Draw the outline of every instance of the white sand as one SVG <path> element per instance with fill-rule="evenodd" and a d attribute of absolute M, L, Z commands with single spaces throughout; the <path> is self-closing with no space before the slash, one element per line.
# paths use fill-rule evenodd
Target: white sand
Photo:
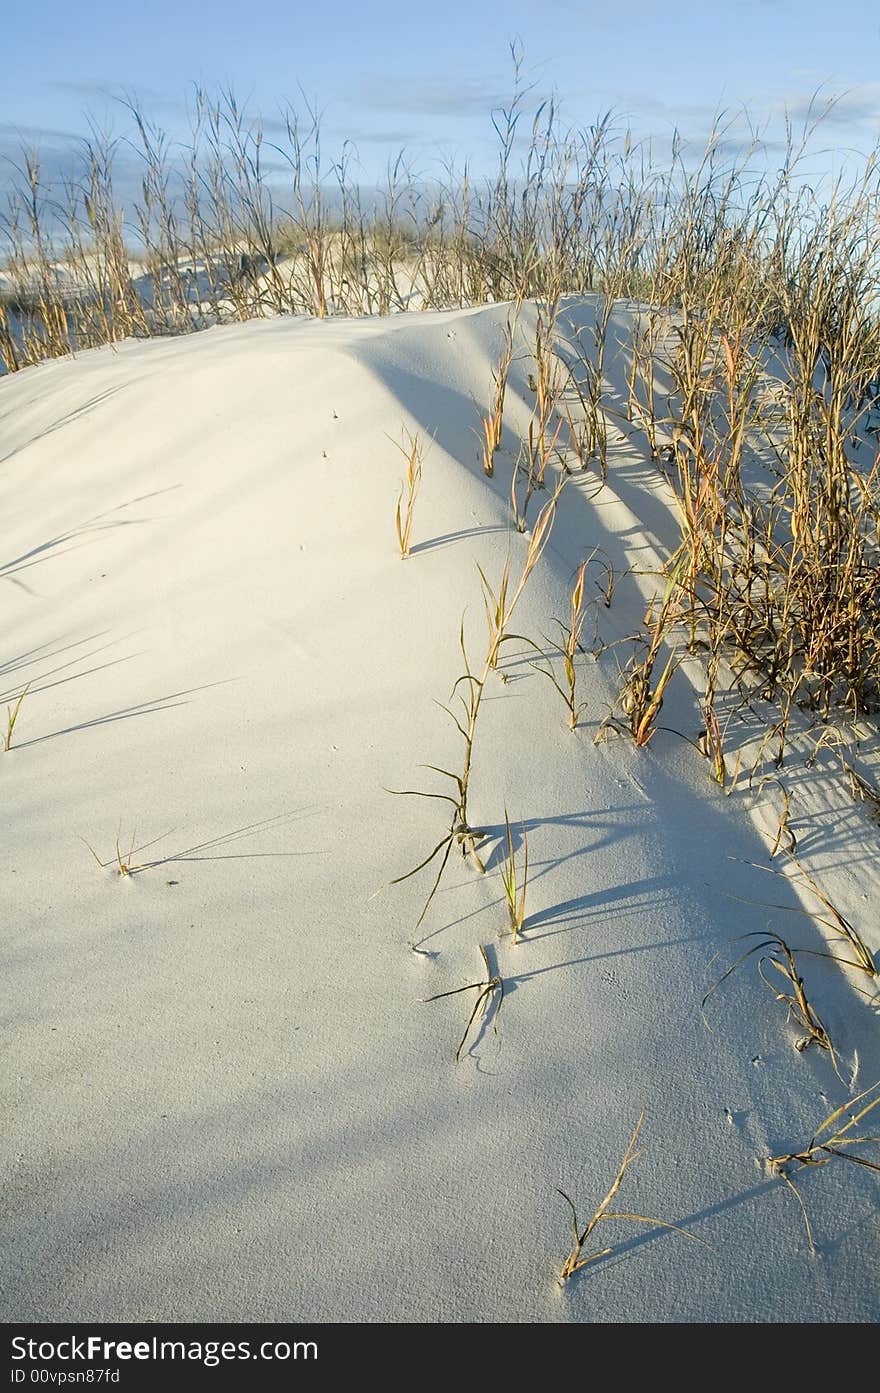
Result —
<path fill-rule="evenodd" d="M 416 863 L 444 833 L 444 804 L 390 796 L 385 788 L 443 787 L 418 765 L 459 759 L 457 735 L 440 709 L 461 667 L 456 638 L 464 609 L 475 659 L 484 647 L 477 563 L 497 579 L 509 549 L 517 568 L 527 541 L 508 529 L 509 452 L 488 481 L 479 468 L 474 398 L 485 402 L 506 311 L 501 308 L 379 321 L 260 322 L 48 363 L 0 382 L 3 617 L 0 686 L 7 702 L 29 682 L 10 754 L 0 754 L 3 805 L 4 1053 L 2 1308 L 8 1319 L 581 1320 L 867 1320 L 877 1316 L 877 1177 L 839 1161 L 802 1177 L 820 1255 L 811 1257 L 797 1200 L 755 1158 L 802 1146 L 832 1107 L 880 1076 L 877 1019 L 861 981 L 818 959 L 807 968 L 812 995 L 838 1047 L 843 1084 L 823 1052 L 794 1050 L 797 1031 L 748 964 L 712 998 L 710 1034 L 698 1007 L 719 969 L 706 964 L 733 936 L 770 927 L 801 947 L 822 947 L 821 930 L 803 915 L 743 903 L 798 905 L 788 884 L 745 863 L 769 864 L 769 848 L 744 791 L 725 799 L 690 744 L 662 731 L 643 753 L 622 737 L 592 743 L 617 690 L 615 655 L 583 663 L 584 726 L 570 734 L 560 699 L 511 647 L 480 718 L 472 783 L 472 816 L 483 826 L 526 822 L 532 869 L 525 940 L 509 946 L 494 836 L 485 878 L 457 857 L 424 925 L 430 957 L 409 948 L 429 877 L 371 895 Z M 619 567 L 651 568 L 675 541 L 671 495 L 640 447 L 613 430 L 609 486 L 592 501 L 583 478 L 566 490 L 551 543 L 522 600 L 513 628 L 537 639 L 564 613 L 574 568 L 598 543 Z M 801 850 L 823 887 L 876 946 L 877 828 L 841 789 L 828 751 L 812 771 L 793 755 L 787 770 Z M 643 1107 L 642 1151 L 617 1204 L 682 1225 L 714 1246 L 626 1223 L 600 1225 L 597 1241 L 621 1247 L 561 1291 L 554 1281 L 571 1239 L 562 1187 L 588 1215 L 606 1191 Z M 435 435 L 416 508 L 413 558 L 401 564 L 392 527 L 402 460 L 390 440 L 404 427 Z M 474 993 L 421 1005 L 420 999 L 479 979 L 484 942 L 506 983 L 501 1015 L 453 1065 Z M 645 607 L 637 581 L 627 581 L 603 621 L 605 636 L 633 632 Z M 663 709 L 663 724 L 695 733 L 695 697 L 681 672 Z M 524 360 L 516 365 L 506 417 L 509 445 L 531 411 Z M 112 864 L 118 828 L 122 851 L 159 865 L 122 879 Z"/>

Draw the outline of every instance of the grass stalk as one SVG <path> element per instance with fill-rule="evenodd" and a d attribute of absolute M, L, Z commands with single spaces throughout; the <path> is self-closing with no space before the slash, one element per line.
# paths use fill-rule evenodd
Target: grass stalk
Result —
<path fill-rule="evenodd" d="M 815 1255 L 816 1251 L 815 1239 L 804 1200 L 792 1177 L 805 1169 L 821 1167 L 838 1158 L 875 1172 L 880 1172 L 880 1162 L 854 1152 L 849 1148 L 880 1145 L 880 1136 L 866 1135 L 857 1129 L 880 1103 L 880 1081 L 832 1112 L 820 1123 L 810 1141 L 798 1151 L 768 1158 L 766 1164 L 769 1170 L 783 1181 L 798 1200 L 805 1224 L 810 1251 Z"/>
<path fill-rule="evenodd" d="M 629 1168 L 639 1156 L 636 1146 L 645 1115 L 643 1110 L 638 1120 L 610 1189 L 586 1223 L 581 1226 L 575 1204 L 563 1190 L 557 1190 L 571 1210 L 573 1246 L 560 1271 L 559 1282 L 562 1287 L 579 1271 L 590 1264 L 614 1252 L 613 1245 L 585 1253 L 584 1249 L 594 1232 L 602 1222 L 627 1221 L 672 1230 L 691 1240 L 710 1246 L 702 1239 L 679 1226 L 659 1219 L 636 1213 L 616 1211 L 610 1208 L 617 1196 Z"/>
<path fill-rule="evenodd" d="M 501 878 L 508 910 L 509 930 L 515 947 L 523 930 L 528 879 L 528 838 L 523 830 L 523 859 L 521 873 L 521 880 L 517 867 L 513 839 L 506 807 L 505 808 L 505 822 L 506 842 L 505 855 L 501 870 Z"/>
<path fill-rule="evenodd" d="M 27 684 L 13 705 L 7 707 L 7 716 L 4 737 L 4 752 L 9 752 L 12 747 L 13 735 L 23 702 L 30 684 Z"/>
<path fill-rule="evenodd" d="M 401 486 L 396 508 L 395 521 L 396 532 L 401 559 L 408 559 L 411 553 L 411 542 L 415 501 L 421 484 L 423 456 L 423 444 L 418 434 L 404 430 L 402 441 L 396 443 L 404 458 L 406 465 L 406 474 Z"/>

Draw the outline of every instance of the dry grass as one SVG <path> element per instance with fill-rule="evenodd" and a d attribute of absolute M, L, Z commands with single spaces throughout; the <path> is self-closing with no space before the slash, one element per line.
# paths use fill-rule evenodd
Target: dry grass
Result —
<path fill-rule="evenodd" d="M 740 936 L 735 942 L 756 941 L 729 966 L 706 994 L 701 1003 L 701 1012 L 707 1025 L 705 1009 L 710 998 L 738 967 L 752 958 L 756 958 L 758 972 L 777 1000 L 787 1006 L 787 1021 L 793 1021 L 801 1032 L 795 1042 L 796 1049 L 801 1053 L 812 1044 L 828 1052 L 836 1072 L 838 1072 L 836 1055 L 829 1035 L 816 1010 L 808 998 L 804 982 L 796 962 L 796 951 L 778 934 L 768 931 L 758 931 Z M 775 979 L 767 978 L 766 968 L 774 969 Z"/>
<path fill-rule="evenodd" d="M 565 682 L 564 686 L 557 679 L 553 671 L 534 663 L 535 670 L 548 678 L 563 700 L 568 711 L 569 727 L 572 731 L 577 729 L 579 718 L 588 703 L 578 701 L 576 658 L 581 649 L 580 640 L 586 613 L 584 599 L 585 570 L 594 557 L 590 557 L 579 566 L 570 597 L 569 624 L 565 624 L 560 620 L 554 620 L 560 632 L 561 640 L 544 639 L 562 660 Z"/>
<path fill-rule="evenodd" d="M 782 807 L 770 854 L 771 859 L 778 855 L 781 850 L 785 850 L 792 855 L 797 852 L 797 838 L 791 826 L 791 799 L 789 791 L 781 781 L 774 776 L 766 776 L 779 787 L 782 795 Z M 766 780 L 762 779 L 759 793 Z"/>
<path fill-rule="evenodd" d="M 682 659 L 675 649 L 670 653 L 659 675 L 654 677 L 662 646 L 666 642 L 671 626 L 671 609 L 668 601 L 664 601 L 660 613 L 652 624 L 647 639 L 639 639 L 640 649 L 634 653 L 625 671 L 622 689 L 618 701 L 625 716 L 629 733 L 639 748 L 644 748 L 649 744 L 657 730 L 657 719 L 661 711 L 666 690 Z M 621 723 L 612 715 L 606 719 L 596 736 L 598 740 L 604 727 L 610 725 L 621 730 Z"/>
<path fill-rule="evenodd" d="M 0 220 L 7 284 L 0 302 L 0 349 L 7 369 L 133 334 L 180 332 L 223 318 L 283 313 L 387 313 L 412 304 L 438 309 L 509 299 L 512 304 L 490 404 L 480 426 L 483 468 L 493 473 L 520 305 L 529 297 L 538 305 L 531 378 L 535 408 L 510 487 L 515 526 L 526 530 L 531 496 L 542 487 L 551 459 L 608 468 L 606 363 L 615 302 L 634 297 L 626 374 L 626 414 L 656 460 L 665 459 L 680 502 L 682 589 L 671 628 L 685 627 L 689 652 L 706 654 L 706 749 L 715 780 L 725 787 L 728 773 L 714 702 L 718 674 L 779 704 L 777 761 L 782 759 L 793 708 L 866 715 L 880 706 L 880 603 L 880 452 L 868 445 L 880 380 L 880 228 L 875 216 L 880 164 L 874 157 L 829 199 L 799 179 L 812 131 L 790 139 L 777 170 L 760 175 L 743 159 L 723 157 L 724 128 L 712 131 L 701 159 L 677 144 L 668 168 L 651 167 L 644 150 L 623 139 L 606 118 L 578 136 L 562 130 L 552 100 L 537 107 L 519 168 L 513 158 L 530 100 L 519 51 L 515 49 L 513 94 L 494 122 L 500 146 L 497 175 L 482 192 L 450 165 L 428 188 L 415 182 L 402 157 L 389 169 L 386 186 L 366 202 L 346 153 L 326 164 L 316 109 L 290 110 L 272 156 L 287 168 L 288 185 L 267 179 L 264 133 L 229 91 L 196 94 L 191 155 L 183 162 L 165 134 L 133 102 L 125 107 L 143 167 L 142 197 L 126 222 L 113 189 L 116 142 L 96 132 L 82 149 L 82 166 L 61 191 L 47 181 L 36 153 L 24 151 Z M 672 670 L 655 680 L 652 635 L 628 674 L 632 734 L 646 744 L 656 723 L 651 701 Z M 594 292 L 594 318 L 578 338 L 575 361 L 563 367 L 555 350 L 561 296 Z M 760 455 L 771 464 L 765 484 L 749 484 L 745 470 Z M 408 555 L 405 483 L 398 528 L 402 556 Z M 655 398 L 658 374 L 673 384 L 662 413 Z M 138 267 L 126 249 L 127 240 L 140 244 Z M 338 188 L 331 204 L 326 175 L 331 169 Z"/>
<path fill-rule="evenodd" d="M 402 482 L 396 508 L 395 521 L 396 532 L 401 558 L 408 559 L 411 553 L 411 542 L 415 501 L 421 484 L 424 447 L 418 433 L 410 433 L 404 428 L 402 442 L 395 442 L 403 455 L 406 465 L 406 474 Z"/>
<path fill-rule="evenodd" d="M 519 637 L 509 633 L 509 626 L 516 606 L 532 572 L 539 560 L 549 540 L 558 500 L 565 482 L 562 476 L 553 495 L 541 511 L 532 530 L 520 578 L 514 590 L 510 591 L 510 563 L 508 557 L 496 590 L 488 581 L 482 568 L 478 566 L 483 593 L 483 599 L 488 631 L 487 668 L 496 670 L 501 646 L 507 639 Z"/>
<path fill-rule="evenodd" d="M 728 780 L 728 772 L 724 749 L 724 737 L 712 700 L 705 700 L 703 707 L 705 728 L 700 738 L 701 752 L 710 763 L 713 779 L 722 789 L 726 788 Z"/>
<path fill-rule="evenodd" d="M 114 855 L 103 861 L 90 843 L 84 838 L 80 837 L 101 869 L 106 869 L 115 864 L 119 877 L 127 878 L 142 870 L 147 869 L 150 863 L 134 863 L 136 836 L 136 829 L 133 829 L 128 850 L 124 852 L 121 844 L 122 828 L 121 819 L 115 839 Z M 147 849 L 141 846 L 140 851 Z"/>
<path fill-rule="evenodd" d="M 880 449 L 869 438 L 872 404 L 880 399 L 880 163 L 875 150 L 848 185 L 814 189 L 801 178 L 806 147 L 791 136 L 778 170 L 764 174 L 726 155 L 724 130 L 712 131 L 701 159 L 677 142 L 664 169 L 605 120 L 578 134 L 561 129 L 553 101 L 539 104 L 524 142 L 529 96 L 516 52 L 512 98 L 493 118 L 499 143 L 498 172 L 482 189 L 450 164 L 430 185 L 395 160 L 382 189 L 367 195 L 353 176 L 348 147 L 326 158 L 317 108 L 289 109 L 268 162 L 264 132 L 229 92 L 195 94 L 191 151 L 184 153 L 135 103 L 126 105 L 141 174 L 138 201 L 126 212 L 113 186 L 118 141 L 95 131 L 62 189 L 47 181 L 37 153 L 24 151 L 1 211 L 0 365 L 7 371 L 132 336 L 190 332 L 211 323 L 280 314 L 357 315 L 511 302 L 488 405 L 478 426 L 482 469 L 493 477 L 523 302 L 538 306 L 529 377 L 534 409 L 509 482 L 514 527 L 525 535 L 533 502 L 558 466 L 560 481 L 534 522 L 518 581 L 508 562 L 494 585 L 479 571 L 487 630 L 483 662 L 470 661 L 461 622 L 462 667 L 446 708 L 462 741 L 460 764 L 435 770 L 446 791 L 402 791 L 445 803 L 450 819 L 436 845 L 396 885 L 431 867 L 432 882 L 415 927 L 422 925 L 456 847 L 483 870 L 468 800 L 480 712 L 521 595 L 546 546 L 570 461 L 608 478 L 611 326 L 616 304 L 631 299 L 624 403 L 627 420 L 676 494 L 680 530 L 622 680 L 615 725 L 644 750 L 653 740 L 666 693 L 686 651 L 705 673 L 700 750 L 719 789 L 733 787 L 719 692 L 725 687 L 772 705 L 758 760 L 783 765 L 792 717 L 801 710 L 831 730 L 833 719 L 875 718 L 880 704 Z M 749 944 L 704 997 L 703 1006 L 737 967 L 752 961 L 797 1030 L 797 1050 L 822 1049 L 838 1068 L 833 1043 L 806 989 L 798 950 L 770 930 L 738 939 Z M 877 1172 L 880 1164 L 855 1150 L 879 1143 L 861 1127 L 880 1102 L 879 1083 L 827 1116 L 805 1147 L 767 1162 L 798 1198 L 813 1251 L 810 1220 L 793 1176 L 839 1158 Z M 798 860 L 788 792 L 781 783 L 783 805 L 770 855 L 790 857 L 837 949 L 826 956 L 876 979 L 878 967 L 864 939 Z M 684 1231 L 662 1220 L 612 1208 L 636 1158 L 641 1115 L 607 1194 L 584 1225 L 567 1194 L 574 1237 L 559 1282 L 614 1251 L 593 1245 L 599 1226 L 616 1220 Z M 556 620 L 562 676 L 547 668 L 575 731 L 581 714 L 577 662 L 584 619 L 585 561 L 576 573 L 567 620 Z M 399 556 L 409 559 L 425 448 L 418 434 L 405 431 L 396 446 L 406 462 L 394 520 Z M 483 979 L 427 999 L 477 994 L 454 1056 L 457 1064 L 479 1022 L 497 1021 L 505 986 L 482 945 Z M 528 841 L 518 866 L 506 807 L 502 880 L 514 945 L 523 933 L 528 877 Z M 574 361 L 563 365 L 556 350 L 562 296 L 593 294 L 594 319 L 576 340 Z M 877 815 L 880 793 L 854 767 L 839 735 L 840 767 L 852 794 Z M 135 861 L 144 849 L 122 844 L 120 824 L 112 856 L 94 859 L 126 880 L 153 863 Z M 27 687 L 7 709 L 4 751 L 10 750 Z M 617 578 L 610 564 L 600 600 L 611 606 Z"/>
<path fill-rule="evenodd" d="M 488 477 L 492 477 L 494 473 L 494 455 L 499 446 L 501 437 L 501 421 L 499 417 L 492 413 L 482 417 L 481 429 L 482 463 L 484 472 Z"/>
<path fill-rule="evenodd" d="M 493 371 L 493 392 L 490 410 L 482 417 L 481 426 L 482 463 L 485 474 L 490 478 L 494 473 L 494 457 L 502 442 L 504 405 L 510 369 L 512 362 L 516 329 L 521 311 L 521 299 L 517 299 L 507 319 L 503 347 L 496 366 Z"/>
<path fill-rule="evenodd" d="M 819 902 L 825 913 L 820 913 L 806 908 L 793 910 L 791 906 L 781 905 L 771 905 L 767 907 L 806 914 L 829 930 L 835 939 L 846 945 L 847 957 L 835 956 L 835 960 L 846 966 L 859 970 L 871 978 L 878 977 L 878 970 L 872 953 L 858 929 L 841 913 L 816 882 L 814 878 L 795 855 L 790 854 L 789 859 L 795 868 L 794 874 L 786 879 L 798 886 L 802 883 Z M 783 874 L 774 867 L 763 866 L 758 863 L 750 863 L 757 869 L 775 874 Z"/>
<path fill-rule="evenodd" d="M 425 766 L 452 783 L 454 791 L 445 793 L 419 790 L 388 790 L 398 796 L 412 796 L 448 802 L 452 810 L 449 827 L 439 842 L 415 867 L 388 883 L 394 885 L 405 882 L 440 858 L 438 869 L 416 924 L 420 927 L 437 892 L 454 846 L 458 845 L 463 855 L 470 856 L 480 873 L 485 870 L 477 850 L 483 835 L 481 830 L 471 825 L 468 804 L 473 753 L 479 716 L 487 684 L 496 667 L 502 646 L 510 638 L 509 625 L 527 583 L 549 540 L 561 485 L 544 507 L 535 522 L 518 582 L 511 588 L 509 557 L 496 591 L 480 570 L 488 632 L 486 656 L 479 674 L 472 669 L 466 646 L 463 619 L 460 627 L 459 643 L 464 669 L 454 684 L 449 701 L 458 705 L 443 705 L 463 742 L 462 771 L 456 772 L 434 765 Z"/>
<path fill-rule="evenodd" d="M 559 1278 L 560 1285 L 564 1285 L 570 1278 L 589 1264 L 607 1256 L 614 1251 L 614 1246 L 609 1246 L 585 1253 L 584 1249 L 595 1230 L 602 1222 L 619 1221 L 634 1222 L 675 1231 L 685 1237 L 709 1247 L 703 1239 L 672 1223 L 637 1213 L 612 1210 L 610 1207 L 616 1198 L 629 1168 L 639 1156 L 636 1145 L 645 1117 L 644 1110 L 639 1118 L 611 1187 L 586 1224 L 581 1227 L 575 1204 L 564 1191 L 558 1191 L 569 1207 L 572 1219 L 573 1246 L 560 1271 Z"/>
<path fill-rule="evenodd" d="M 880 822 L 880 791 L 869 781 L 861 775 L 847 762 L 843 760 L 843 769 L 848 778 L 853 799 L 866 805 L 872 819 L 876 822 Z"/>
<path fill-rule="evenodd" d="M 521 441 L 511 481 L 511 508 L 515 526 L 520 533 L 527 529 L 529 503 L 535 491 L 544 490 L 547 470 L 552 460 L 558 460 L 563 468 L 562 482 L 568 471 L 563 452 L 557 447 L 564 422 L 559 413 L 562 404 L 564 377 L 562 365 L 554 350 L 559 308 L 556 302 L 546 307 L 546 314 L 539 309 L 534 348 L 535 373 L 529 373 L 529 388 L 535 395 L 535 405 L 529 422 L 527 440 Z M 520 477 L 524 482 L 520 500 Z"/>
<path fill-rule="evenodd" d="M 19 717 L 22 705 L 30 684 L 27 684 L 12 706 L 7 706 L 7 715 L 3 746 L 4 752 L 9 752 L 12 747 L 13 734 Z"/>
<path fill-rule="evenodd" d="M 797 857 L 791 856 L 797 871 L 797 875 L 807 886 L 826 912 L 825 916 L 814 916 L 831 929 L 835 936 L 847 944 L 854 958 L 851 964 L 871 977 L 878 977 L 878 971 L 874 957 L 867 944 L 857 929 L 837 908 L 819 886 L 814 878 Z"/>
<path fill-rule="evenodd" d="M 493 1015 L 493 1032 L 497 1035 L 497 1019 L 504 997 L 504 985 L 500 975 L 492 973 L 486 946 L 480 945 L 480 952 L 485 970 L 485 979 L 423 999 L 425 1003 L 443 999 L 469 991 L 476 991 L 478 995 L 454 1055 L 454 1063 L 459 1063 L 472 1028 L 477 1021 L 486 1018 L 497 996 L 497 1003 Z"/>
<path fill-rule="evenodd" d="M 766 1163 L 770 1171 L 781 1178 L 798 1200 L 804 1221 L 811 1253 L 816 1253 L 814 1235 L 804 1200 L 791 1177 L 805 1169 L 825 1166 L 834 1159 L 844 1160 L 875 1172 L 880 1172 L 880 1162 L 855 1153 L 851 1147 L 880 1145 L 880 1136 L 868 1135 L 856 1130 L 880 1103 L 880 1081 L 829 1114 L 818 1127 L 809 1142 L 798 1151 L 767 1158 Z"/>
<path fill-rule="evenodd" d="M 501 879 L 508 911 L 509 929 L 513 944 L 516 945 L 523 930 L 528 879 L 528 838 L 523 830 L 523 857 L 521 871 L 518 871 L 512 833 L 506 807 L 504 812 L 506 840 L 504 859 L 501 869 Z"/>

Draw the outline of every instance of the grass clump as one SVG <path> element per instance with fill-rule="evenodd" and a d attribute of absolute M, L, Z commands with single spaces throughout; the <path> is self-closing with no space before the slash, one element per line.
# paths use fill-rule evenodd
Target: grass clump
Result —
<path fill-rule="evenodd" d="M 683 660 L 675 650 L 670 654 L 659 676 L 655 678 L 655 670 L 660 652 L 669 630 L 669 607 L 665 604 L 654 624 L 648 639 L 642 640 L 643 656 L 633 655 L 624 674 L 624 682 L 618 701 L 626 717 L 626 728 L 637 746 L 643 749 L 650 743 L 657 730 L 657 721 L 668 685 Z M 622 724 L 612 714 L 602 725 L 623 729 Z"/>

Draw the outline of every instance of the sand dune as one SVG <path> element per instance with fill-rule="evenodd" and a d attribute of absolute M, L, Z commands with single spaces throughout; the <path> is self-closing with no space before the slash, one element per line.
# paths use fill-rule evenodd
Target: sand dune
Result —
<path fill-rule="evenodd" d="M 830 1110 L 880 1077 L 876 1008 L 863 980 L 817 958 L 810 990 L 839 1055 L 794 1048 L 799 1033 L 749 964 L 729 977 L 701 1019 L 700 998 L 731 959 L 731 939 L 768 928 L 817 951 L 828 945 L 790 876 L 769 874 L 774 792 L 721 794 L 691 744 L 699 721 L 686 667 L 670 688 L 660 731 L 645 751 L 620 735 L 593 740 L 617 697 L 619 648 L 582 661 L 583 718 L 577 732 L 524 644 L 507 645 L 480 717 L 470 794 L 487 874 L 455 856 L 417 936 L 430 873 L 387 888 L 441 838 L 445 805 L 386 790 L 444 787 L 422 764 L 454 768 L 461 741 L 441 709 L 461 669 L 459 623 L 475 656 L 485 643 L 478 563 L 491 581 L 520 566 L 530 540 L 510 528 L 511 461 L 533 408 L 524 356 L 515 360 L 494 479 L 482 474 L 476 434 L 507 312 L 505 306 L 377 320 L 263 321 L 92 352 L 25 370 L 0 383 L 4 608 L 0 688 L 9 702 L 28 684 L 3 773 L 6 967 L 3 1308 L 12 1319 L 250 1319 L 526 1321 L 866 1320 L 876 1316 L 876 1183 L 870 1172 L 839 1163 L 809 1172 L 801 1184 L 819 1252 L 811 1256 L 797 1199 L 757 1159 L 801 1147 Z M 518 605 L 514 629 L 539 643 L 566 609 L 576 567 L 598 547 L 623 579 L 599 622 L 605 642 L 633 633 L 677 528 L 672 491 L 631 427 L 613 417 L 608 483 L 578 473 L 565 485 L 550 542 Z M 796 743 L 787 771 L 800 852 L 826 893 L 876 947 L 876 826 L 841 792 L 831 751 L 808 768 Z M 603 1224 L 597 1238 L 617 1251 L 560 1289 L 555 1278 L 571 1244 L 563 1189 L 587 1218 L 607 1190 L 642 1109 L 641 1155 L 625 1179 L 617 1207 L 670 1221 L 704 1242 L 640 1224 Z M 413 555 L 402 564 L 392 530 L 404 429 L 432 438 L 415 510 Z M 500 875 L 505 806 L 519 851 L 526 832 L 531 869 L 523 940 L 510 944 Z M 480 944 L 506 990 L 452 1063 L 476 993 L 421 1000 L 481 980 Z M 589 323 L 591 302 L 566 302 L 563 337 Z M 757 733 L 742 723 L 730 736 L 747 753 Z"/>

